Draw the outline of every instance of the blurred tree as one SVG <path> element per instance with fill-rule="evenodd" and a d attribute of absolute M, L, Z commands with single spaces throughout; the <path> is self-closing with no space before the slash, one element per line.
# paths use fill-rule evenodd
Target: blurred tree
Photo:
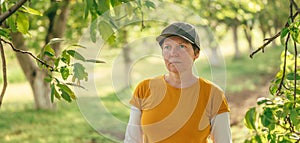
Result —
<path fill-rule="evenodd" d="M 41 109 L 50 109 L 54 108 L 54 104 L 50 101 L 50 83 L 44 80 L 48 76 L 48 72 L 43 69 L 38 67 L 38 66 L 33 60 L 30 56 L 20 53 L 16 53 L 17 58 L 24 73 L 31 86 L 33 92 L 36 108 Z M 68 18 L 69 7 L 70 1 L 66 0 L 61 3 L 57 3 L 56 1 L 52 0 L 48 9 L 43 13 L 48 19 L 47 25 L 44 25 L 47 30 L 44 40 L 45 44 L 49 43 L 51 39 L 56 38 L 62 38 L 64 34 L 65 30 L 65 26 Z M 29 49 L 26 44 L 23 34 L 28 34 L 26 33 L 20 33 L 23 31 L 12 31 L 10 35 L 11 35 L 11 40 L 15 47 L 19 49 L 24 51 L 28 51 Z M 60 43 L 56 43 L 52 45 L 52 47 L 57 57 L 60 49 Z M 20 18 L 18 17 L 16 20 Z M 22 14 L 25 16 L 27 15 Z M 26 19 L 23 20 L 26 21 Z M 29 27 L 29 22 L 28 25 Z M 13 27 L 8 27 L 11 28 Z"/>
<path fill-rule="evenodd" d="M 65 0 L 66 1 L 53 0 L 41 3 L 37 1 L 19 0 L 14 0 L 10 1 L 1 1 L 1 10 L 0 21 L 1 25 L 0 32 L 1 39 L 0 46 L 3 50 L 4 43 L 11 47 L 16 53 L 17 58 L 33 91 L 36 109 L 55 109 L 53 102 L 54 98 L 61 99 L 71 102 L 76 97 L 70 86 L 80 87 L 80 81 L 87 80 L 88 74 L 82 64 L 78 62 L 71 63 L 70 57 L 83 62 L 103 63 L 102 61 L 91 59 L 87 59 L 73 49 L 74 47 L 85 48 L 81 45 L 75 44 L 69 44 L 67 48 L 62 49 L 61 44 L 67 38 L 74 40 L 82 31 L 86 27 L 90 20 L 92 24 L 90 30 L 91 40 L 95 43 L 97 34 L 101 35 L 103 39 L 112 44 L 115 40 L 115 35 L 112 30 L 119 27 L 115 27 L 117 20 L 112 18 L 107 11 L 124 3 L 130 2 L 130 0 L 109 0 L 103 1 L 87 0 L 83 1 Z M 153 7 L 153 3 L 149 1 L 139 1 L 135 1 L 135 5 L 127 4 L 125 15 L 122 19 L 125 19 L 133 15 L 139 15 L 142 11 L 142 6 Z M 1 49 L 4 81 L 2 92 L 0 96 L 0 105 L 1 105 L 7 84 L 5 54 Z M 36 51 L 40 53 L 37 57 L 31 52 L 29 47 L 34 47 Z M 125 14 L 115 11 L 115 18 L 120 18 L 118 14 Z M 69 76 L 72 76 L 72 82 L 68 82 Z M 99 15 L 104 18 L 98 19 Z M 131 14 L 127 15 L 129 9 Z M 55 73 L 61 77 L 57 77 Z M 84 12 L 81 11 L 84 7 Z"/>
<path fill-rule="evenodd" d="M 280 31 L 281 27 L 284 25 L 284 21 L 281 19 L 284 17 L 288 17 L 289 13 L 289 9 L 287 4 L 286 6 L 287 1 L 285 0 L 279 0 L 275 1 L 269 0 L 265 0 L 267 1 L 263 1 L 264 6 L 262 10 L 257 13 L 258 19 L 257 21 L 259 25 L 260 30 L 261 30 L 263 38 L 264 37 L 271 36 L 278 31 Z M 276 45 L 276 41 L 272 43 Z M 280 12 L 277 11 L 280 10 Z"/>
<path fill-rule="evenodd" d="M 248 40 L 249 49 L 252 50 L 252 36 L 251 31 L 255 23 L 256 13 L 261 10 L 262 6 L 262 2 L 258 0 L 249 0 L 241 1 L 229 0 L 225 1 L 217 0 L 212 1 L 202 0 L 197 1 L 190 1 L 187 5 L 192 8 L 204 19 L 205 23 L 201 23 L 208 26 L 213 30 L 213 31 L 220 41 L 224 36 L 227 33 L 228 29 L 232 29 L 233 40 L 235 52 L 234 53 L 234 59 L 238 59 L 241 55 L 238 43 L 239 39 L 238 32 L 239 27 L 243 27 L 247 42 Z M 217 48 L 218 47 L 216 43 L 212 43 L 217 40 L 210 40 L 213 42 L 209 44 L 213 54 L 213 59 L 218 59 Z M 174 0 L 174 2 L 182 3 L 182 1 Z M 213 64 L 218 66 L 218 63 Z M 213 61 L 215 60 L 210 60 Z"/>

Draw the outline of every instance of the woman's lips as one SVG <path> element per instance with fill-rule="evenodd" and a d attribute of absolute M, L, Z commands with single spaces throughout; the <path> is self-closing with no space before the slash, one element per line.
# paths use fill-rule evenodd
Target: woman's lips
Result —
<path fill-rule="evenodd" d="M 176 61 L 174 62 L 169 62 L 169 65 L 174 65 L 181 64 L 183 62 Z"/>

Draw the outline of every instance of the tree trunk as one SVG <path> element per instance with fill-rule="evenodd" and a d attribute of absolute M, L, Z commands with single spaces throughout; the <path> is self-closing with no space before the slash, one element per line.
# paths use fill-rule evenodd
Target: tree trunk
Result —
<path fill-rule="evenodd" d="M 49 23 L 48 32 L 45 39 L 45 43 L 47 43 L 53 38 L 62 38 L 65 30 L 69 13 L 69 4 L 70 0 L 64 0 L 62 5 L 60 8 L 60 10 L 54 9 L 50 7 L 49 9 L 51 9 L 54 14 L 47 15 L 49 20 Z M 55 51 L 57 55 L 60 51 L 60 43 L 56 43 L 52 45 L 52 47 Z M 55 6 L 55 2 L 52 2 L 52 5 Z M 58 14 L 60 15 L 57 15 Z"/>
<path fill-rule="evenodd" d="M 36 109 L 44 109 L 51 110 L 55 109 L 56 105 L 51 102 L 50 97 L 50 88 L 49 83 L 44 81 L 44 77 L 46 76 L 46 72 L 38 68 L 35 61 L 30 57 L 28 56 L 30 55 L 20 53 L 16 53 L 16 56 L 21 67 L 26 77 L 29 82 L 32 89 L 34 98 L 35 104 Z M 27 51 L 28 49 L 25 45 L 23 35 L 20 33 L 14 33 L 10 36 L 12 36 L 12 41 L 15 47 L 22 50 Z"/>
<path fill-rule="evenodd" d="M 220 60 L 219 53 L 218 55 L 217 49 L 218 51 L 217 47 L 213 47 L 209 49 L 211 49 L 211 54 L 209 58 L 211 59 L 209 60 L 211 65 L 211 66 L 215 67 L 219 67 L 221 65 Z"/>
<path fill-rule="evenodd" d="M 130 47 L 126 44 L 128 43 L 127 38 L 128 40 L 128 34 L 126 30 L 122 30 L 121 33 L 122 31 L 122 37 L 124 41 L 121 43 L 124 43 L 125 46 L 122 48 L 124 61 L 124 66 L 126 67 L 124 67 L 126 72 L 123 74 L 125 74 L 124 77 L 126 78 L 123 80 L 127 82 L 125 83 L 129 83 L 130 78 L 129 77 L 130 68 L 132 61 L 130 57 Z M 124 88 L 126 88 L 130 85 L 128 84 L 124 85 L 127 86 Z"/>
<path fill-rule="evenodd" d="M 233 25 L 232 29 L 233 27 L 233 39 L 235 51 L 234 56 L 234 60 L 239 59 L 241 56 L 241 54 L 239 50 L 238 41 L 238 30 L 237 32 L 238 26 L 237 25 Z"/>
<path fill-rule="evenodd" d="M 203 28 L 205 29 L 208 40 L 208 44 L 211 51 L 211 55 L 210 53 L 209 58 L 210 63 L 213 67 L 217 67 L 221 65 L 220 56 L 218 52 L 218 43 L 217 43 L 215 38 L 211 31 L 210 31 L 208 27 Z"/>
<path fill-rule="evenodd" d="M 20 65 L 26 77 L 29 82 L 33 92 L 34 96 L 35 105 L 36 109 L 40 109 L 53 110 L 57 107 L 52 103 L 50 99 L 50 87 L 49 83 L 44 81 L 44 79 L 47 75 L 46 71 L 43 70 L 38 67 L 36 63 L 29 55 L 20 53 L 16 53 L 17 58 Z M 68 8 L 69 0 L 65 0 L 63 4 L 61 5 L 60 9 L 60 13 L 58 13 L 50 18 L 49 19 L 49 29 L 46 37 L 45 38 L 45 42 L 47 43 L 52 38 L 59 38 L 63 37 L 67 20 L 68 14 Z M 28 51 L 28 47 L 25 44 L 24 38 L 22 34 L 20 33 L 14 33 L 10 36 L 12 36 L 12 41 L 16 48 L 26 51 Z M 60 44 L 58 43 L 54 45 L 52 45 L 52 47 L 57 54 L 60 50 Z"/>
<path fill-rule="evenodd" d="M 248 43 L 250 53 L 253 52 L 252 38 L 251 31 L 250 29 L 244 28 L 244 32 L 246 39 Z"/>

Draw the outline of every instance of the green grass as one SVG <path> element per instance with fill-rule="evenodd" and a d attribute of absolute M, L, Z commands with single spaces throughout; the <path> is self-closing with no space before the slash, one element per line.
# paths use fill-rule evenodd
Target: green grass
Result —
<path fill-rule="evenodd" d="M 265 83 L 270 81 L 264 81 L 266 76 L 269 77 L 273 77 L 279 69 L 281 49 L 278 46 L 274 48 L 267 49 L 265 53 L 259 53 L 255 55 L 253 59 L 250 58 L 249 55 L 245 55 L 240 59 L 236 61 L 229 61 L 232 59 L 227 59 L 226 69 L 227 73 L 227 81 L 228 85 L 226 90 L 230 92 L 240 92 L 243 90 L 253 90 L 260 87 L 257 86 L 261 86 L 261 83 Z"/>
<path fill-rule="evenodd" d="M 53 111 L 37 110 L 33 109 L 31 101 L 26 103 L 4 103 L 4 104 L 0 111 L 0 126 L 1 130 L 0 135 L 0 142 L 3 143 L 51 143 L 49 142 L 62 143 L 70 142 L 79 143 L 87 143 L 93 141 L 99 143 L 114 143 L 112 141 L 98 133 L 88 124 L 81 114 L 78 108 L 76 103 L 63 103 L 65 102 L 58 103 L 58 111 Z"/>
<path fill-rule="evenodd" d="M 253 90 L 260 86 L 260 83 L 264 83 L 266 82 L 264 77 L 268 76 L 269 77 L 274 75 L 279 69 L 281 49 L 280 47 L 273 47 L 275 48 L 268 47 L 264 53 L 257 53 L 252 60 L 247 53 L 243 53 L 240 59 L 234 61 L 231 56 L 225 57 L 225 73 L 224 75 L 226 80 L 226 92 L 240 92 L 244 90 Z M 197 70 L 199 71 L 199 75 L 211 80 L 212 77 L 211 72 L 211 67 L 208 62 L 204 61 L 202 63 L 202 59 L 195 64 L 201 64 Z M 216 72 L 224 70 L 224 67 L 215 67 L 214 69 Z"/>
<path fill-rule="evenodd" d="M 6 68 L 7 68 L 7 77 L 8 83 L 21 83 L 26 81 L 26 78 L 21 68 L 17 62 L 18 61 L 11 61 L 13 62 L 9 62 Z M 0 75 L 0 83 L 4 82 L 3 81 L 3 74 L 1 70 Z"/>

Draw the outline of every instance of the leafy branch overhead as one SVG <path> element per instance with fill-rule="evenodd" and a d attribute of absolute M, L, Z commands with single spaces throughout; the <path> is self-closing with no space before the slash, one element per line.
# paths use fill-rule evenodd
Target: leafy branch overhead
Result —
<path fill-rule="evenodd" d="M 88 80 L 88 74 L 83 66 L 82 62 L 97 63 L 105 63 L 101 60 L 91 59 L 87 59 L 78 52 L 77 53 L 76 48 L 85 48 L 84 46 L 76 44 L 72 44 L 70 45 L 59 53 L 55 51 L 53 46 L 61 43 L 65 41 L 61 38 L 54 37 L 42 48 L 40 54 L 36 56 L 31 52 L 27 50 L 22 50 L 15 46 L 12 42 L 12 38 L 11 36 L 15 33 L 21 33 L 25 35 L 31 36 L 30 31 L 30 22 L 29 15 L 39 16 L 43 16 L 43 14 L 37 10 L 24 5 L 27 0 L 20 0 L 16 3 L 10 2 L 5 2 L 1 4 L 1 9 L 3 12 L 0 16 L 0 23 L 5 26 L 0 27 L 0 37 L 1 35 L 0 43 L 2 63 L 3 70 L 2 68 L 4 82 L 2 90 L 0 97 L 0 106 L 1 106 L 3 98 L 4 97 L 7 85 L 6 63 L 4 49 L 4 44 L 12 48 L 13 51 L 26 55 L 30 57 L 35 60 L 39 68 L 45 70 L 48 76 L 44 80 L 50 83 L 51 93 L 51 101 L 54 102 L 54 97 L 58 99 L 63 99 L 69 102 L 77 98 L 71 87 L 85 88 L 80 85 L 81 82 Z M 13 5 L 8 9 L 8 5 Z"/>
<path fill-rule="evenodd" d="M 283 142 L 285 143 L 300 142 L 300 97 L 299 99 L 300 91 L 300 84 L 299 66 L 300 60 L 298 52 L 298 48 L 300 43 L 300 19 L 299 14 L 300 10 L 294 0 L 290 0 L 290 15 L 283 29 L 272 37 L 268 39 L 266 43 L 264 44 L 250 55 L 251 58 L 260 50 L 264 51 L 264 48 L 270 43 L 279 37 L 282 45 L 284 49 L 280 57 L 281 61 L 280 70 L 272 81 L 269 88 L 270 94 L 274 95 L 273 99 L 265 98 L 260 98 L 257 102 L 259 109 L 255 107 L 248 110 L 245 117 L 245 126 L 252 131 L 251 137 L 244 141 L 247 143 L 258 142 L 258 143 L 269 142 Z"/>
<path fill-rule="evenodd" d="M 71 58 L 75 59 L 75 60 L 83 62 L 98 63 L 105 63 L 104 61 L 100 60 L 91 59 L 87 59 L 74 49 L 68 49 L 71 48 L 77 47 L 81 48 L 85 47 L 81 45 L 74 45 L 71 47 L 67 48 L 63 50 L 61 55 L 57 56 L 54 50 L 51 46 L 51 45 L 56 43 L 59 42 L 63 42 L 64 40 L 57 38 L 51 40 L 50 41 L 42 50 L 38 57 L 44 61 L 48 61 L 44 64 L 41 62 L 36 63 L 41 67 L 39 68 L 44 68 L 48 70 L 48 77 L 45 78 L 45 81 L 49 82 L 51 87 L 51 101 L 53 102 L 54 97 L 58 98 L 56 99 L 61 99 L 61 97 L 65 100 L 70 102 L 71 101 L 75 99 L 76 99 L 75 93 L 73 92 L 69 86 L 73 86 L 78 87 L 85 89 L 85 87 L 81 86 L 80 83 L 82 80 L 87 81 L 88 79 L 88 74 L 85 70 L 85 67 L 79 62 L 71 63 Z M 66 83 L 62 82 L 68 80 L 70 76 L 72 77 L 72 81 L 71 83 L 69 82 Z M 57 75 L 54 73 L 56 73 L 61 76 L 60 77 L 54 76 L 52 75 Z M 53 65 L 51 68 L 45 65 Z"/>
<path fill-rule="evenodd" d="M 90 33 L 90 37 L 93 42 L 96 42 L 97 35 L 99 34 L 103 40 L 107 41 L 109 44 L 113 44 L 116 40 L 115 30 L 116 31 L 121 29 L 117 26 L 122 20 L 127 21 L 125 20 L 130 20 L 134 18 L 136 18 L 140 19 L 140 21 L 142 29 L 145 28 L 144 19 L 144 8 L 150 9 L 154 9 L 155 5 L 152 1 L 148 0 L 124 0 L 110 1 L 104 0 L 106 1 L 100 0 L 86 0 L 85 2 L 86 8 L 85 6 L 84 17 L 86 18 L 91 17 Z M 113 16 L 111 13 L 112 11 L 114 14 Z M 101 16 L 101 18 L 98 17 Z"/>
<path fill-rule="evenodd" d="M 37 108 L 50 109 L 50 102 L 44 94 L 51 96 L 51 102 L 55 99 L 63 99 L 67 101 L 72 101 L 75 97 L 71 87 L 76 87 L 85 88 L 80 85 L 82 81 L 88 80 L 88 74 L 82 63 L 104 63 L 104 61 L 93 59 L 87 59 L 76 50 L 76 48 L 84 48 L 84 46 L 76 44 L 72 44 L 62 50 L 60 46 L 63 41 L 65 43 L 64 32 L 68 26 L 73 27 L 71 32 L 65 34 L 74 36 L 74 32 L 78 32 L 80 36 L 81 31 L 86 25 L 82 24 L 90 20 L 90 39 L 95 43 L 99 35 L 104 40 L 111 44 L 117 41 L 115 31 L 119 30 L 118 23 L 124 20 L 129 20 L 138 17 L 141 21 L 141 28 L 145 27 L 144 22 L 144 8 L 155 8 L 155 4 L 149 0 L 96 0 L 74 1 L 70 0 L 58 1 L 54 0 L 48 1 L 42 4 L 38 1 L 18 0 L 14 1 L 3 1 L 0 5 L 1 6 L 0 13 L 0 37 L 1 39 L 0 44 L 3 69 L 3 76 L 4 82 L 0 99 L 0 107 L 7 86 L 6 67 L 5 57 L 3 45 L 11 47 L 17 53 L 21 53 L 16 55 L 19 62 L 25 62 L 31 66 L 20 65 L 33 90 L 44 90 L 40 92 L 33 92 L 34 99 L 48 100 L 42 101 L 35 100 L 35 104 Z M 68 18 L 69 14 L 77 20 L 79 19 L 83 22 L 68 25 Z M 28 43 L 34 43 L 29 47 L 42 48 L 36 49 L 40 52 L 36 57 L 28 48 Z M 44 81 L 38 81 L 44 83 L 42 89 L 31 81 L 45 79 Z M 80 13 L 75 16 L 70 14 L 69 9 L 69 5 L 78 7 L 73 9 L 71 13 Z M 38 71 L 42 73 L 33 75 L 40 75 L 33 77 L 30 75 Z M 125 9 L 114 9 L 120 5 Z M 51 89 L 51 94 L 47 92 Z M 46 103 L 44 107 L 40 105 Z M 81 12 L 84 7 L 84 13 Z M 28 38 L 26 42 L 24 37 Z M 33 59 L 37 62 L 32 62 Z M 85 19 L 81 20 L 83 16 Z M 39 39 L 36 41 L 33 39 Z"/>
<path fill-rule="evenodd" d="M 7 79 L 6 66 L 6 62 L 4 50 L 3 45 L 1 40 L 0 43 L 0 47 L 2 63 L 2 69 L 4 82 L 2 90 L 0 97 L 0 106 L 2 105 L 2 101 L 5 94 L 5 93 L 7 86 Z M 21 0 L 19 1 L 3 13 L 1 13 L 0 18 L 0 25 L 2 25 L 4 21 L 17 11 L 27 0 Z M 4 29 L 0 28 L 0 36 L 8 37 L 9 34 L 8 33 L 9 30 L 8 29 Z M 5 10 L 5 7 L 4 8 Z"/>

